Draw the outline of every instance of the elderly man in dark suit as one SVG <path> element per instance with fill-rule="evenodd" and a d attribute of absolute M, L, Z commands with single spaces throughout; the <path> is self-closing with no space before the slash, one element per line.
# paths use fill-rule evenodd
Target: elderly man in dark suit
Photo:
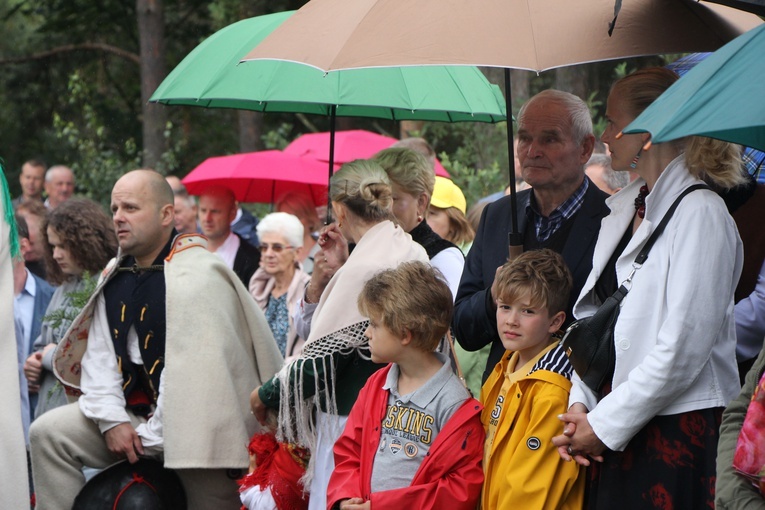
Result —
<path fill-rule="evenodd" d="M 546 90 L 531 98 L 521 109 L 518 119 L 518 156 L 523 178 L 532 188 L 519 192 L 516 212 L 511 210 L 510 197 L 505 197 L 487 206 L 483 214 L 463 272 L 456 300 L 453 326 L 457 340 L 467 351 L 475 351 L 492 344 L 483 378 L 484 382 L 505 351 L 497 332 L 495 293 L 492 286 L 496 271 L 508 260 L 508 236 L 512 213 L 517 214 L 519 229 L 523 236 L 524 250 L 548 248 L 561 253 L 572 273 L 574 283 L 567 311 L 567 324 L 572 321 L 571 309 L 591 269 L 593 252 L 601 221 L 610 211 L 605 204 L 606 195 L 585 176 L 584 166 L 591 156 L 595 140 L 588 106 L 579 98 L 571 94 L 554 90 Z"/>

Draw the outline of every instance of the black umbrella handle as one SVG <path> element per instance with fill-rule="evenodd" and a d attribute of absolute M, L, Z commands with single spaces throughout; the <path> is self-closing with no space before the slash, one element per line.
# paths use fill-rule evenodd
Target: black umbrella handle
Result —
<path fill-rule="evenodd" d="M 329 196 L 330 188 L 330 182 L 333 174 L 335 141 L 336 123 L 336 105 L 330 105 L 330 134 L 329 157 L 328 182 L 327 191 L 327 212 L 325 225 L 330 225 L 332 218 L 332 209 L 330 195 Z"/>

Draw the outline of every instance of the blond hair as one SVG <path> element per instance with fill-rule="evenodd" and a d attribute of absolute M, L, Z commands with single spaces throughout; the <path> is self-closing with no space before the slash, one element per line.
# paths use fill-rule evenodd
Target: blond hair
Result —
<path fill-rule="evenodd" d="M 528 295 L 532 306 L 546 308 L 551 315 L 566 310 L 568 304 L 573 283 L 571 274 L 562 256 L 549 249 L 529 251 L 504 264 L 497 275 L 497 299 L 507 303 L 515 303 Z"/>
<path fill-rule="evenodd" d="M 686 165 L 691 175 L 704 180 L 716 188 L 730 189 L 746 182 L 746 178 L 743 172 L 741 158 L 741 147 L 735 144 L 705 137 L 689 137 L 674 142 L 680 151 L 685 150 Z M 615 82 L 610 90 L 618 92 L 630 115 L 635 119 L 680 77 L 675 72 L 663 67 L 653 67 L 639 70 Z"/>
<path fill-rule="evenodd" d="M 432 164 L 421 154 L 411 149 L 400 147 L 394 147 L 379 152 L 373 158 L 385 171 L 392 182 L 401 187 L 406 192 L 416 197 L 422 193 L 426 193 L 429 200 L 432 195 L 435 184 L 435 175 Z"/>
<path fill-rule="evenodd" d="M 465 245 L 473 241 L 475 234 L 473 228 L 465 215 L 460 210 L 455 207 L 449 207 L 444 209 L 431 205 L 428 207 L 442 211 L 446 214 L 449 222 L 449 231 L 448 235 L 445 239 L 459 246 Z"/>
<path fill-rule="evenodd" d="M 425 263 L 417 261 L 403 262 L 398 267 L 379 272 L 366 282 L 358 298 L 357 304 L 362 315 L 381 321 L 386 328 L 395 334 L 403 336 L 408 332 L 412 334 L 412 346 L 427 351 L 433 351 L 447 332 L 451 323 L 453 308 L 453 300 L 451 292 L 440 271 Z"/>
<path fill-rule="evenodd" d="M 391 209 L 393 204 L 392 191 L 388 177 L 378 163 L 372 160 L 356 160 L 345 164 L 331 177 L 329 193 L 331 201 L 343 204 L 353 213 L 364 221 L 375 222 L 394 219 Z"/>

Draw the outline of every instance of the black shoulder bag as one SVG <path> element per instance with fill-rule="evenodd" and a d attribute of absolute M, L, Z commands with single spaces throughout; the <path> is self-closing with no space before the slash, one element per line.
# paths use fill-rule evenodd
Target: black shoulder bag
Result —
<path fill-rule="evenodd" d="M 700 184 L 689 187 L 682 192 L 668 210 L 634 261 L 629 275 L 613 295 L 608 297 L 593 316 L 573 322 L 565 332 L 562 342 L 573 368 L 585 384 L 596 394 L 600 394 L 605 384 L 612 380 L 615 364 L 614 328 L 620 311 L 621 302 L 631 288 L 631 281 L 636 272 L 644 264 L 653 245 L 666 226 L 680 202 L 687 194 L 700 189 L 709 189 L 707 185 Z"/>

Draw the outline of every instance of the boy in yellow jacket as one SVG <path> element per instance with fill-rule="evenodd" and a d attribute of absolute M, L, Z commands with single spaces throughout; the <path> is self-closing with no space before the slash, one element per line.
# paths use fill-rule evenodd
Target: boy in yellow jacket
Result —
<path fill-rule="evenodd" d="M 493 286 L 496 298 L 498 333 L 507 351 L 483 385 L 480 398 L 484 406 L 481 419 L 486 431 L 484 458 L 485 481 L 482 496 L 482 509 L 493 510 L 582 509 L 585 471 L 576 463 L 562 461 L 550 439 L 561 432 L 561 422 L 556 417 L 567 410 L 572 368 L 562 346 L 554 336 L 563 324 L 572 282 L 570 273 L 560 255 L 548 249 L 525 253 L 503 266 L 498 273 Z"/>

